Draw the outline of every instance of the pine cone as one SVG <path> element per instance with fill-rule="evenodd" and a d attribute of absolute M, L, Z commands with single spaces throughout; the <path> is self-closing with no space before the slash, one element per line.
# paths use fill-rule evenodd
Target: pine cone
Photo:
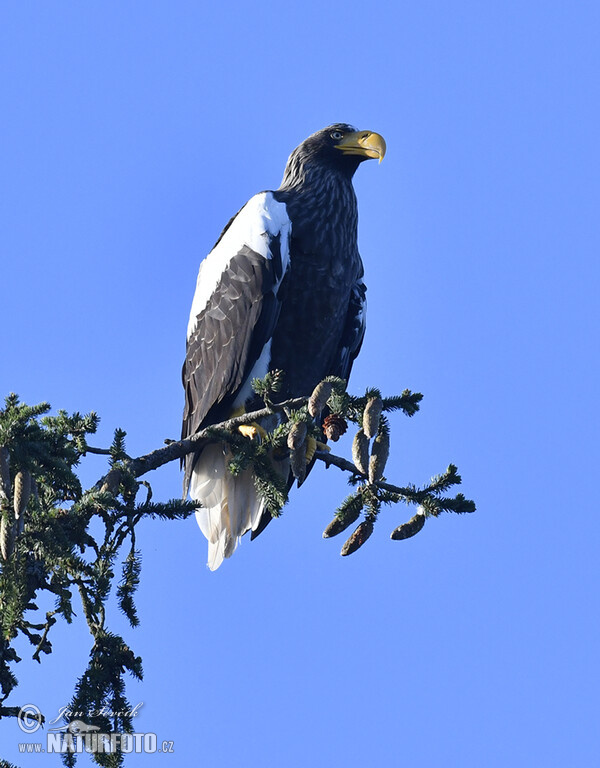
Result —
<path fill-rule="evenodd" d="M 0 526 L 0 555 L 4 561 L 8 561 L 12 553 L 14 545 L 15 530 L 14 529 L 14 523 L 10 522 L 9 521 L 6 515 L 1 515 Z"/>
<path fill-rule="evenodd" d="M 120 470 L 116 468 L 112 468 L 103 479 L 103 483 L 100 490 L 103 493 L 109 492 L 112 496 L 117 496 L 121 479 L 121 474 Z"/>
<path fill-rule="evenodd" d="M 307 425 L 303 422 L 293 423 L 287 437 L 287 444 L 289 449 L 292 450 L 299 448 L 305 441 L 307 433 Z"/>
<path fill-rule="evenodd" d="M 370 439 L 376 435 L 379 427 L 380 419 L 383 407 L 383 403 L 381 397 L 375 397 L 369 399 L 366 405 L 363 416 L 363 428 L 367 437 Z"/>
<path fill-rule="evenodd" d="M 318 417 L 326 406 L 327 402 L 333 391 L 333 386 L 331 382 L 322 381 L 315 388 L 308 402 L 308 411 L 313 418 Z"/>
<path fill-rule="evenodd" d="M 396 528 L 391 534 L 391 539 L 396 540 L 401 540 L 409 538 L 417 534 L 424 527 L 426 518 L 424 514 L 419 512 L 415 515 L 407 522 Z"/>
<path fill-rule="evenodd" d="M 11 488 L 9 457 L 9 449 L 5 446 L 0 446 L 0 497 L 4 496 L 8 498 L 10 496 Z"/>
<path fill-rule="evenodd" d="M 376 437 L 373 443 L 369 465 L 369 469 L 368 474 L 370 483 L 374 483 L 381 479 L 389 456 L 390 441 L 388 432 L 380 432 Z"/>
<path fill-rule="evenodd" d="M 335 442 L 339 441 L 340 436 L 344 434 L 347 430 L 347 424 L 344 418 L 338 414 L 331 414 L 326 417 L 323 423 L 323 430 L 327 438 Z"/>
<path fill-rule="evenodd" d="M 18 520 L 24 515 L 29 499 L 31 491 L 31 473 L 27 470 L 19 471 L 15 477 L 14 484 L 14 510 L 15 518 Z"/>
<path fill-rule="evenodd" d="M 329 538 L 337 535 L 342 532 L 353 523 L 354 523 L 360 514 L 362 508 L 358 507 L 359 508 L 351 508 L 341 515 L 336 515 L 323 532 L 323 538 Z"/>
<path fill-rule="evenodd" d="M 358 471 L 365 475 L 368 475 L 369 461 L 369 441 L 363 429 L 359 429 L 354 438 L 352 446 L 352 459 Z"/>
<path fill-rule="evenodd" d="M 373 532 L 373 522 L 370 520 L 364 520 L 354 531 L 347 541 L 346 541 L 341 550 L 341 556 L 347 556 L 353 553 L 363 545 Z"/>

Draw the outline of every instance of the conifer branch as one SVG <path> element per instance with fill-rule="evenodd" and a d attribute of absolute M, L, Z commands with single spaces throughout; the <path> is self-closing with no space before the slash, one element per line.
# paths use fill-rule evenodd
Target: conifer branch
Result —
<path fill-rule="evenodd" d="M 124 674 L 142 679 L 142 663 L 121 637 L 107 627 L 107 602 L 112 592 L 132 628 L 139 624 L 134 598 L 141 576 L 141 554 L 136 548 L 136 528 L 144 518 L 176 520 L 188 518 L 199 504 L 175 498 L 166 502 L 153 502 L 151 484 L 139 478 L 212 442 L 222 443 L 229 449 L 229 471 L 235 475 L 251 466 L 258 494 L 273 517 L 279 516 L 287 500 L 291 479 L 275 471 L 274 460 L 289 459 L 294 477 L 300 486 L 317 460 L 345 472 L 352 489 L 323 534 L 326 539 L 337 535 L 362 518 L 341 549 L 343 557 L 355 552 L 369 539 L 382 514 L 383 506 L 402 502 L 419 506 L 416 515 L 390 533 L 393 540 L 409 539 L 423 528 L 427 519 L 445 512 L 466 513 L 475 511 L 475 504 L 463 495 L 444 496 L 451 487 L 462 482 L 454 464 L 423 487 L 394 485 L 383 476 L 390 449 L 390 427 L 385 413 L 400 409 L 409 417 L 419 410 L 422 395 L 405 390 L 400 396 L 385 397 L 374 387 L 358 398 L 347 393 L 345 381 L 330 376 L 304 397 L 276 402 L 282 375 L 278 371 L 253 384 L 265 406 L 206 428 L 188 439 L 176 441 L 133 459 L 125 450 L 125 432 L 117 428 L 110 448 L 90 447 L 86 438 L 97 430 L 97 414 L 49 414 L 50 405 L 27 406 L 10 394 L 0 412 L 0 717 L 16 716 L 20 708 L 3 706 L 18 682 L 10 666 L 20 661 L 12 643 L 21 634 L 34 647 L 32 658 L 40 663 L 42 653 L 51 654 L 50 630 L 60 617 L 70 624 L 74 616 L 73 593 L 77 592 L 93 642 L 88 668 L 78 681 L 71 707 L 72 711 L 97 712 L 105 708 L 126 714 L 110 721 L 90 715 L 88 724 L 125 733 L 131 726 Z M 109 469 L 92 488 L 84 492 L 74 469 L 87 453 L 107 456 Z M 336 442 L 351 422 L 358 430 L 351 461 L 325 449 L 325 440 Z M 266 420 L 278 413 L 280 422 L 259 440 L 248 440 L 237 427 Z M 54 595 L 55 608 L 33 623 L 28 617 L 40 615 L 35 601 L 43 591 Z M 136 501 L 142 486 L 146 489 L 144 501 Z M 128 552 L 118 567 L 122 548 Z M 121 755 L 116 755 L 114 765 L 121 764 Z M 70 754 L 68 764 L 74 764 L 75 756 Z"/>
<path fill-rule="evenodd" d="M 87 445 L 86 446 L 84 453 L 89 453 L 99 455 L 111 455 L 111 450 L 109 449 L 95 447 Z"/>
<path fill-rule="evenodd" d="M 248 424 L 270 416 L 274 413 L 284 413 L 288 410 L 300 408 L 307 403 L 308 397 L 291 399 L 247 413 L 240 415 L 203 429 L 193 436 L 184 440 L 170 441 L 167 445 L 142 456 L 132 459 L 128 463 L 128 470 L 137 478 L 170 462 L 184 457 L 198 450 L 205 445 L 214 441 L 214 434 L 216 430 L 227 432 L 231 432 L 239 426 Z"/>

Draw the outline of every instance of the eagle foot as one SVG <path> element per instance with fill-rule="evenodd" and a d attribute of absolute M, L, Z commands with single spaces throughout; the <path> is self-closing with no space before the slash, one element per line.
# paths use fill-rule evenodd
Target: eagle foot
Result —
<path fill-rule="evenodd" d="M 238 431 L 247 438 L 251 440 L 255 440 L 260 443 L 266 436 L 266 430 L 257 423 L 255 422 L 247 425 L 242 425 L 238 427 Z"/>
<path fill-rule="evenodd" d="M 312 461 L 315 452 L 317 448 L 317 442 L 315 438 L 311 436 L 306 438 L 306 456 L 305 461 L 307 465 Z"/>
<path fill-rule="evenodd" d="M 306 464 L 308 465 L 313 459 L 314 455 L 317 450 L 330 452 L 331 448 L 326 444 L 317 440 L 313 437 L 307 437 L 306 442 Z"/>

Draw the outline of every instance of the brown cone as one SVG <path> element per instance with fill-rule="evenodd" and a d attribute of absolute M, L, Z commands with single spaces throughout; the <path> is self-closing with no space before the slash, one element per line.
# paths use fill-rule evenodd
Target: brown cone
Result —
<path fill-rule="evenodd" d="M 391 539 L 396 540 L 401 540 L 409 538 L 417 534 L 424 527 L 426 518 L 424 514 L 420 514 L 418 513 L 412 517 L 409 521 L 396 528 L 391 534 Z"/>
<path fill-rule="evenodd" d="M 344 418 L 338 414 L 331 414 L 326 417 L 323 423 L 323 430 L 327 438 L 333 442 L 337 442 L 341 436 L 347 431 L 347 424 Z"/>
<path fill-rule="evenodd" d="M 354 531 L 342 547 L 341 552 L 341 556 L 347 556 L 353 553 L 364 544 L 373 532 L 373 522 L 370 520 L 363 520 Z"/>

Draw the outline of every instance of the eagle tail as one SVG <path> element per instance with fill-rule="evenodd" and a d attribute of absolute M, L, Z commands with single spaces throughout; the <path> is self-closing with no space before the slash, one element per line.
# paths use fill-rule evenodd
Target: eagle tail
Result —
<path fill-rule="evenodd" d="M 225 558 L 229 558 L 236 549 L 242 535 L 250 530 L 255 530 L 259 525 L 264 506 L 255 489 L 253 475 L 249 468 L 234 477 L 230 472 L 227 465 L 229 458 L 223 447 L 217 444 L 212 444 L 203 449 L 194 466 L 190 484 L 190 497 L 201 505 L 196 511 L 196 518 L 200 528 L 208 541 L 208 566 L 211 571 L 217 570 Z"/>

